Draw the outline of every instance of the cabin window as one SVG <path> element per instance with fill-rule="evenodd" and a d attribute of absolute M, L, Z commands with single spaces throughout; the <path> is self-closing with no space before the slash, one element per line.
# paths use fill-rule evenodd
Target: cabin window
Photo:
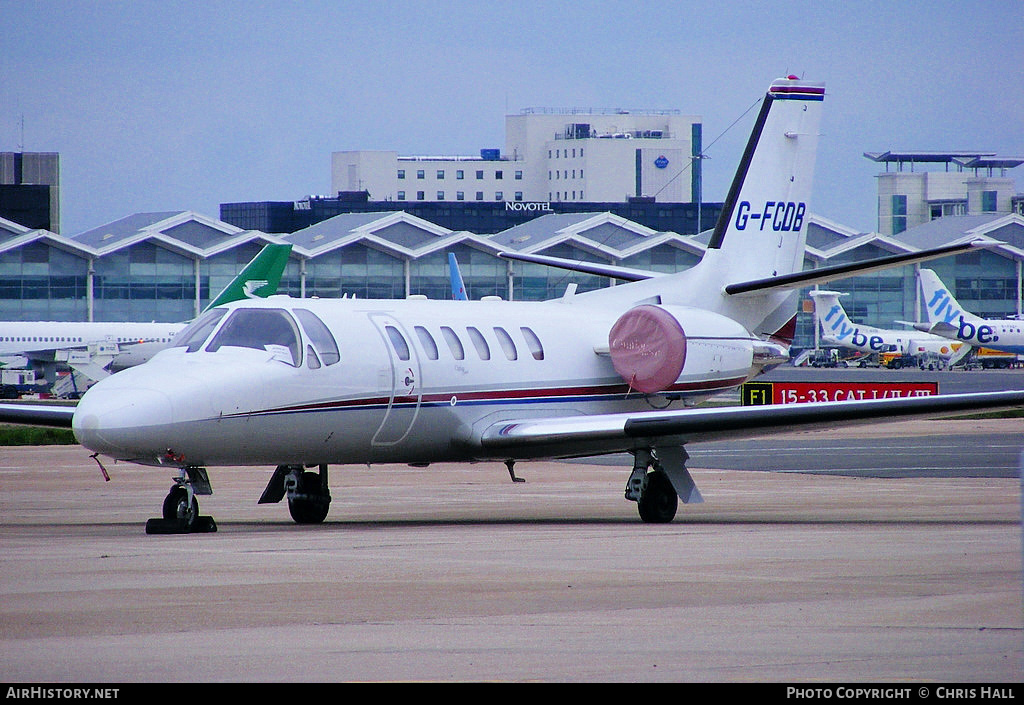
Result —
<path fill-rule="evenodd" d="M 336 363 L 340 360 L 339 349 L 333 335 L 321 319 L 310 311 L 305 309 L 294 309 L 295 313 L 310 340 L 318 351 L 324 365 L 329 366 Z"/>
<path fill-rule="evenodd" d="M 544 360 L 544 350 L 540 340 L 534 332 L 529 327 L 521 327 L 521 331 L 534 359 L 539 360 Z"/>
<path fill-rule="evenodd" d="M 513 361 L 518 358 L 516 347 L 510 335 L 501 327 L 494 327 L 494 331 L 500 346 L 505 355 L 508 360 Z"/>
<path fill-rule="evenodd" d="M 177 333 L 173 340 L 172 347 L 185 347 L 187 352 L 196 352 L 202 345 L 226 313 L 226 309 L 216 308 L 203 314 Z"/>
<path fill-rule="evenodd" d="M 441 328 L 442 334 L 451 352 L 454 359 L 459 360 L 463 360 L 465 356 L 464 349 L 460 340 L 454 330 L 446 326 Z"/>
<path fill-rule="evenodd" d="M 415 330 L 426 355 L 431 360 L 437 360 L 439 356 L 437 345 L 430 333 L 423 326 L 416 326 Z"/>
<path fill-rule="evenodd" d="M 286 361 L 295 366 L 299 365 L 301 358 L 298 330 L 292 318 L 282 309 L 249 309 L 241 308 L 232 312 L 206 348 L 207 352 L 215 352 L 225 346 L 242 347 L 268 351 L 281 354 Z"/>
<path fill-rule="evenodd" d="M 386 326 L 385 328 L 387 335 L 391 342 L 395 352 L 399 359 L 403 361 L 409 361 L 411 358 L 411 352 L 407 342 L 398 329 L 392 326 Z"/>
<path fill-rule="evenodd" d="M 490 360 L 490 352 L 489 347 L 484 337 L 477 328 L 468 326 L 467 331 L 481 360 Z"/>

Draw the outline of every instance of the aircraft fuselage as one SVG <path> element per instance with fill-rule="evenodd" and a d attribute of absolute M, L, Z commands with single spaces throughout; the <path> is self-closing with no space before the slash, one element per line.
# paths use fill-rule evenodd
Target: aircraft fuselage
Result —
<path fill-rule="evenodd" d="M 232 310 L 273 310 L 296 322 L 296 308 L 308 312 L 324 323 L 337 344 L 337 360 L 305 322 L 295 328 L 300 338 L 288 348 L 270 343 L 252 347 L 215 344 L 230 314 L 197 347 L 171 347 L 141 366 L 121 372 L 97 385 L 82 399 L 73 423 L 81 444 L 106 455 L 145 464 L 335 464 L 397 462 L 419 463 L 484 457 L 478 438 L 484 429 L 504 420 L 547 416 L 573 416 L 677 407 L 737 385 L 754 374 L 749 336 L 735 330 L 703 336 L 704 328 L 721 330 L 721 316 L 695 310 L 686 312 L 686 361 L 678 380 L 661 394 L 638 393 L 616 372 L 608 354 L 608 331 L 624 311 L 558 302 L 308 300 L 279 297 L 227 307 Z"/>

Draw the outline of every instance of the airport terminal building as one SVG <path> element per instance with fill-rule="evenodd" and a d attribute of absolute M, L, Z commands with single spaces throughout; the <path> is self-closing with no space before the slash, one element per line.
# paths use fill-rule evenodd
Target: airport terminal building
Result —
<path fill-rule="evenodd" d="M 499 258 L 498 253 L 509 250 L 665 272 L 683 271 L 702 258 L 709 232 L 696 237 L 655 231 L 610 213 L 548 214 L 492 236 L 450 230 L 403 212 L 340 215 L 286 236 L 246 230 L 200 214 L 187 212 L 138 213 L 71 238 L 0 220 L 0 317 L 4 320 L 70 320 L 183 321 L 192 318 L 268 241 L 293 243 L 291 261 L 281 282 L 280 293 L 303 297 L 402 298 L 417 295 L 438 299 L 451 298 L 447 254 L 456 254 L 470 298 L 497 296 L 509 300 L 540 300 L 561 296 L 572 282 L 582 291 L 616 284 L 608 279 Z M 945 217 L 905 231 L 899 237 L 857 232 L 814 214 L 808 219 L 807 269 L 978 239 L 993 241 L 993 247 L 939 260 L 930 264 L 968 310 L 990 318 L 1021 314 L 1024 217 L 1016 212 Z M 829 287 L 852 294 L 844 303 L 853 321 L 891 328 L 896 320 L 920 320 L 921 309 L 914 266 L 838 281 Z M 816 343 L 812 312 L 807 297 L 798 319 L 797 346 L 808 347 Z"/>
<path fill-rule="evenodd" d="M 508 300 L 538 300 L 561 297 L 571 283 L 583 291 L 617 284 L 613 280 L 499 258 L 500 251 L 517 251 L 668 273 L 686 269 L 701 259 L 722 204 L 702 202 L 700 178 L 700 121 L 673 111 L 533 110 L 507 117 L 505 150 L 482 150 L 479 157 L 399 157 L 395 152 L 355 151 L 332 154 L 332 182 L 338 196 L 270 203 L 222 204 L 220 218 L 188 211 L 131 214 L 86 232 L 68 235 L 0 216 L 0 320 L 131 321 L 179 322 L 193 318 L 268 241 L 294 245 L 279 292 L 300 297 L 451 298 L 447 254 L 456 254 L 470 298 L 496 296 Z M 808 218 L 805 268 L 810 269 L 980 239 L 993 246 L 929 263 L 967 310 L 985 317 L 1021 315 L 1024 296 L 1024 201 L 1007 172 L 1024 162 L 987 153 L 875 152 L 864 156 L 886 166 L 878 178 L 878 232 L 860 232 L 812 213 Z M 922 310 L 914 266 L 834 282 L 828 287 L 851 294 L 843 301 L 853 322 L 893 329 L 895 321 L 921 320 Z M 796 345 L 807 348 L 817 342 L 810 299 L 805 295 L 798 321 Z"/>

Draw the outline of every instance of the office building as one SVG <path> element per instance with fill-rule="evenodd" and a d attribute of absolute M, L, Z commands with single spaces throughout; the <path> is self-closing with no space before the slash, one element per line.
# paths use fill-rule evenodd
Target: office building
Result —
<path fill-rule="evenodd" d="M 408 202 L 625 202 L 632 198 L 649 198 L 662 203 L 698 202 L 701 143 L 701 120 L 673 110 L 600 110 L 533 108 L 506 117 L 505 149 L 482 148 L 477 156 L 401 156 L 395 151 L 341 151 L 332 154 L 332 192 L 367 192 L 372 201 Z"/>
<path fill-rule="evenodd" d="M 42 228 L 55 233 L 60 233 L 60 170 L 59 153 L 0 152 L 0 217 L 31 229 Z"/>
<path fill-rule="evenodd" d="M 878 232 L 885 235 L 898 235 L 907 230 L 939 218 L 949 216 L 1024 213 L 1024 198 L 1016 194 L 1014 179 L 1006 172 L 1024 162 L 1024 158 L 1007 158 L 984 152 L 887 152 L 865 152 L 864 156 L 876 162 L 885 164 L 886 170 L 878 175 Z"/>

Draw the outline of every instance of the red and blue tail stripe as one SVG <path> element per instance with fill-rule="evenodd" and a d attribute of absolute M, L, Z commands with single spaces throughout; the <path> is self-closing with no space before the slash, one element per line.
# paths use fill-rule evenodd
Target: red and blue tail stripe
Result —
<path fill-rule="evenodd" d="M 823 83 L 803 82 L 793 75 L 773 82 L 768 91 L 771 98 L 782 100 L 805 100 L 820 101 L 824 99 L 825 87 Z"/>

